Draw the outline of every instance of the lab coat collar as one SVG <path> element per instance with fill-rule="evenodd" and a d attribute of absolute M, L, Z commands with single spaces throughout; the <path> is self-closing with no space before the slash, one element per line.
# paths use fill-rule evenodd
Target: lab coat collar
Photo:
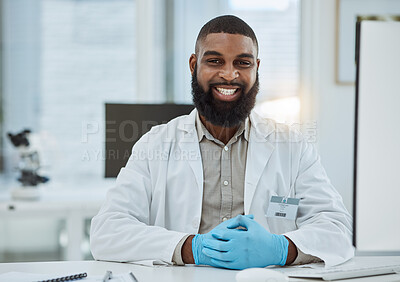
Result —
<path fill-rule="evenodd" d="M 275 130 L 274 122 L 268 119 L 263 118 L 260 116 L 253 110 L 250 114 L 251 127 L 251 131 L 255 131 L 256 134 L 255 137 L 260 138 L 264 141 L 266 140 L 268 136 L 274 132 Z"/>
<path fill-rule="evenodd" d="M 197 109 L 193 109 L 190 114 L 183 119 L 183 122 L 178 123 L 178 127 L 177 125 L 178 130 L 181 130 L 187 133 L 194 133 L 196 129 L 195 125 L 195 121 L 197 114 Z"/>
<path fill-rule="evenodd" d="M 195 121 L 197 113 L 196 108 L 187 116 L 185 116 L 180 119 L 176 128 L 182 132 L 183 132 L 183 136 L 179 140 L 178 144 L 182 154 L 181 155 L 186 157 L 184 158 L 189 164 L 192 170 L 196 180 L 197 184 L 199 190 L 201 195 L 201 200 L 203 195 L 203 172 L 201 158 L 199 143 L 195 125 Z"/>
<path fill-rule="evenodd" d="M 247 157 L 246 164 L 245 183 L 244 206 L 245 215 L 251 213 L 250 208 L 257 186 L 268 162 L 275 148 L 275 146 L 267 139 L 275 130 L 274 122 L 263 118 L 253 111 L 250 115 L 251 126 Z"/>

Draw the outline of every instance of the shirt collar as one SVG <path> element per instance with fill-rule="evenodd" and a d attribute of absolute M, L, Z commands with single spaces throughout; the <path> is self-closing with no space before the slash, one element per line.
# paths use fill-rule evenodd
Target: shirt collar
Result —
<path fill-rule="evenodd" d="M 203 138 L 204 137 L 212 141 L 217 141 L 207 129 L 201 120 L 198 112 L 197 111 L 196 118 L 196 126 L 199 143 Z M 236 141 L 242 133 L 247 142 L 248 140 L 249 142 L 250 126 L 250 119 L 251 118 L 247 117 L 244 122 L 241 123 L 237 131 L 230 141 L 228 143 L 232 143 Z M 233 142 L 231 142 L 232 139 Z"/>

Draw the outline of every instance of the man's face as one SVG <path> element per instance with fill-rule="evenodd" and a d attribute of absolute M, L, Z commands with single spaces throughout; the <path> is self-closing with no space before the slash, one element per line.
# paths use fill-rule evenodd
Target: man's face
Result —
<path fill-rule="evenodd" d="M 259 61 L 257 58 L 257 50 L 251 38 L 238 34 L 216 33 L 211 33 L 203 40 L 199 42 L 197 55 L 192 54 L 189 61 L 192 75 L 192 84 L 193 100 L 200 114 L 205 117 L 208 121 L 215 125 L 230 127 L 235 126 L 246 118 L 254 106 L 255 101 L 255 97 L 258 91 L 258 72 Z"/>

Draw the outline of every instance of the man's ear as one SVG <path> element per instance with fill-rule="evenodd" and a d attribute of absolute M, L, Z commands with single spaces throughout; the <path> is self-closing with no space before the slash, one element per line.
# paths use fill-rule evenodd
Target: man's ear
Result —
<path fill-rule="evenodd" d="M 189 59 L 189 66 L 191 74 L 193 75 L 195 67 L 197 62 L 197 58 L 195 54 L 191 54 L 191 55 Z"/>
<path fill-rule="evenodd" d="M 257 59 L 257 71 L 258 71 L 260 64 L 260 59 Z"/>

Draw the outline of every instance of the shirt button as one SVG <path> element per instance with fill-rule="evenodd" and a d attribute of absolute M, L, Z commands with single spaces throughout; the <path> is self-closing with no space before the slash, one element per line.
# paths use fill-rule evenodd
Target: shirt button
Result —
<path fill-rule="evenodd" d="M 228 151 L 229 149 L 226 145 L 224 148 L 225 151 Z"/>
<path fill-rule="evenodd" d="M 197 216 L 194 220 L 193 218 L 192 224 L 193 228 L 198 229 L 199 225 Z"/>
<path fill-rule="evenodd" d="M 223 222 L 229 219 L 227 217 L 223 217 L 222 220 Z"/>
<path fill-rule="evenodd" d="M 226 187 L 229 183 L 226 179 L 223 183 Z"/>

